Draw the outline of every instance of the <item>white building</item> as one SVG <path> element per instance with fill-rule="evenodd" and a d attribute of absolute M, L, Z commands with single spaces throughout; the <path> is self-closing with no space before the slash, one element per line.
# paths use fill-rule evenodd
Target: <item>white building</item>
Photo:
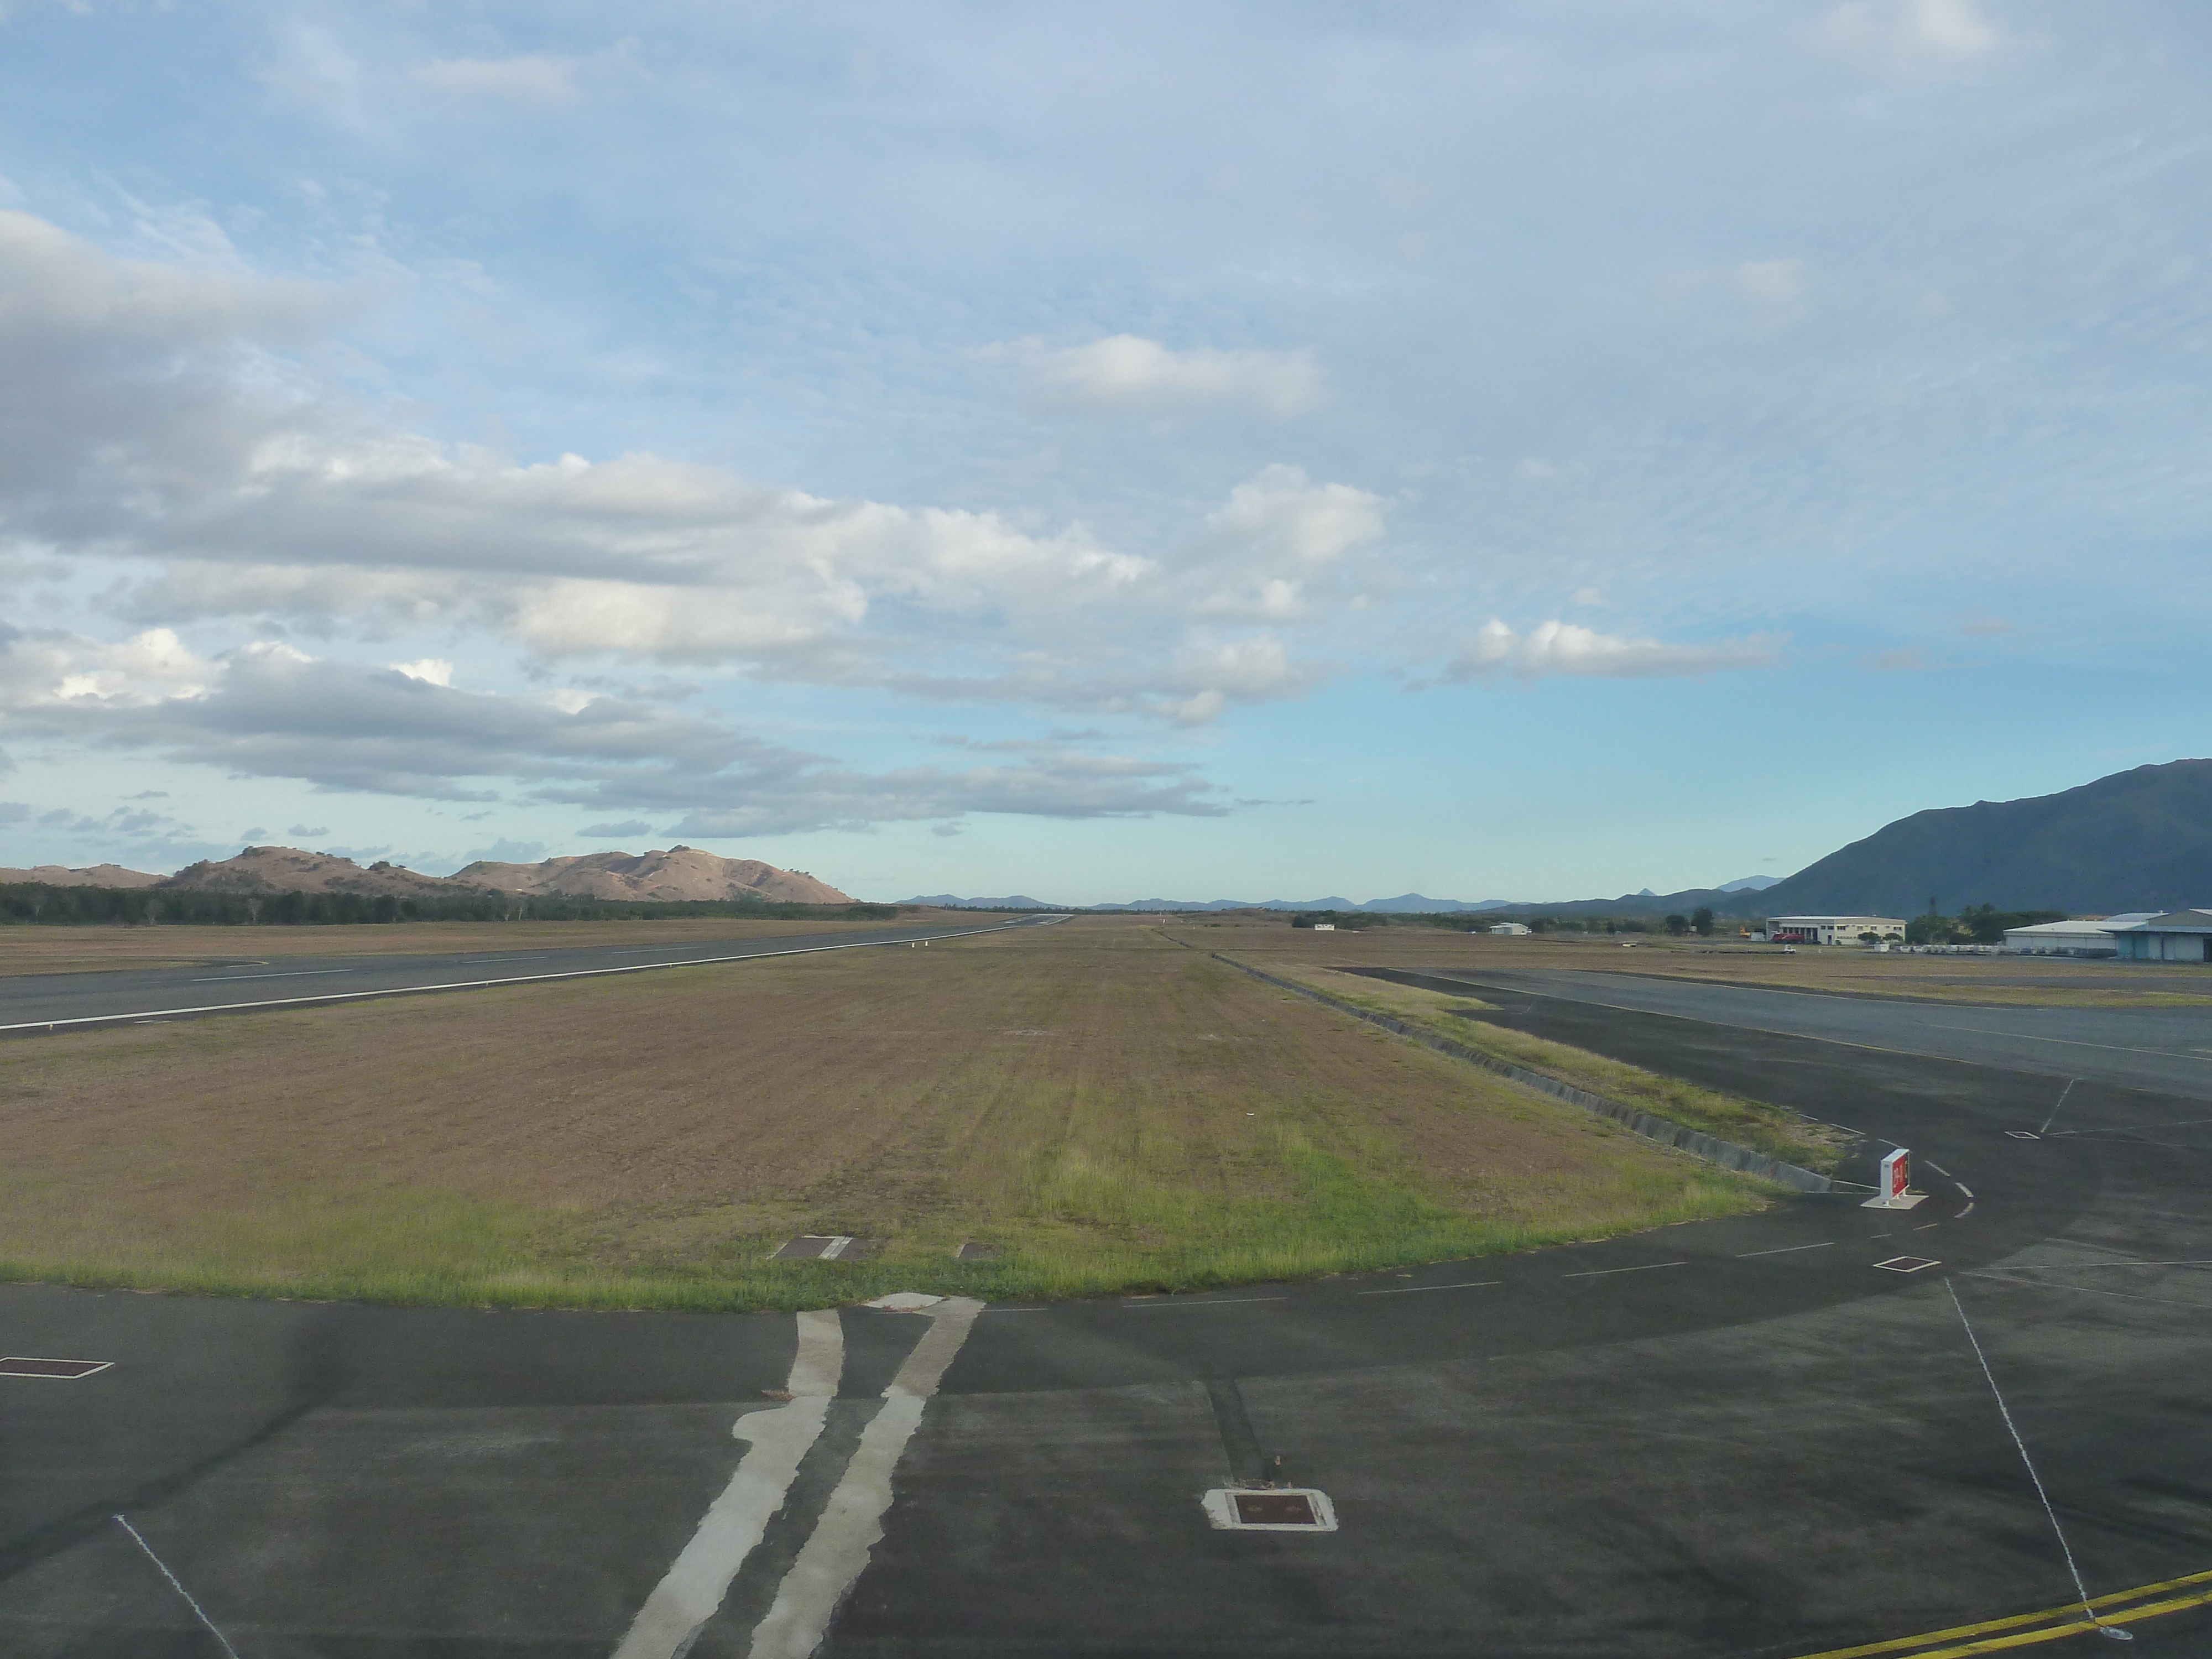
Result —
<path fill-rule="evenodd" d="M 1783 916 L 1768 918 L 1766 934 L 1770 942 L 1826 945 L 1862 943 L 1861 934 L 1873 933 L 1878 939 L 1902 940 L 1906 923 L 1901 919 L 1869 916 Z"/>
<path fill-rule="evenodd" d="M 2157 915 L 2125 927 L 2114 929 L 2113 936 L 2121 959 L 2198 963 L 2212 962 L 2212 909 L 2191 908 Z"/>
<path fill-rule="evenodd" d="M 2008 953 L 2073 956 L 2096 957 L 2116 956 L 2121 951 L 2114 933 L 2155 920 L 2157 913 L 2130 913 L 2106 917 L 2069 920 L 2005 930 L 2004 948 Z"/>
<path fill-rule="evenodd" d="M 1509 921 L 1492 925 L 1486 930 L 1492 936 L 1524 936 L 1529 934 L 1531 930 L 1524 924 Z"/>

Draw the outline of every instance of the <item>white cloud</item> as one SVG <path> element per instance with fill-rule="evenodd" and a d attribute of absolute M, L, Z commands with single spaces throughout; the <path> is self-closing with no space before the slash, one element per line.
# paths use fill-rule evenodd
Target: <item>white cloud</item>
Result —
<path fill-rule="evenodd" d="M 525 101 L 555 102 L 568 100 L 576 93 L 574 59 L 539 55 L 526 55 L 498 59 L 439 59 L 419 64 L 411 71 L 413 80 L 434 90 L 467 95 L 486 95 Z"/>
<path fill-rule="evenodd" d="M 786 833 L 994 812 L 1073 818 L 1225 813 L 1212 786 L 1185 763 L 1071 751 L 1048 744 L 1017 764 L 861 773 L 817 755 L 759 740 L 720 722 L 612 696 L 537 697 L 458 690 L 402 671 L 312 657 L 288 645 L 261 641 L 204 662 L 155 634 L 109 644 L 73 636 L 0 631 L 0 734 L 150 753 L 240 776 L 299 780 L 320 789 L 457 801 L 528 799 L 603 811 L 687 813 L 670 833 L 704 837 Z"/>
<path fill-rule="evenodd" d="M 1334 561 L 1355 546 L 1379 538 L 1383 533 L 1383 501 L 1376 495 L 1343 483 L 1312 483 L 1302 467 L 1274 464 L 1231 490 L 1227 503 L 1207 519 L 1208 526 L 1218 538 L 1258 553 L 1312 566 Z"/>
<path fill-rule="evenodd" d="M 1818 33 L 1822 44 L 1843 56 L 1875 66 L 1904 68 L 1971 62 L 1987 56 L 2005 43 L 2005 34 L 1974 0 L 1845 0 L 1821 18 Z"/>
<path fill-rule="evenodd" d="M 1149 339 L 1124 332 L 1073 348 L 1048 349 L 1035 340 L 994 349 L 994 355 L 1016 356 L 1029 366 L 1040 401 L 1048 405 L 1079 409 L 1174 414 L 1220 405 L 1241 406 L 1278 419 L 1304 412 L 1320 404 L 1323 391 L 1322 374 L 1311 352 L 1194 348 L 1179 351 Z"/>
<path fill-rule="evenodd" d="M 455 666 L 451 661 L 440 659 L 424 659 L 413 662 L 392 664 L 392 667 L 397 672 L 410 678 L 441 687 L 451 688 Z"/>
<path fill-rule="evenodd" d="M 1548 620 L 1522 635 L 1502 621 L 1492 619 L 1446 665 L 1438 682 L 1492 681 L 1508 675 L 1525 680 L 1552 676 L 1606 678 L 1649 678 L 1695 676 L 1719 670 L 1765 666 L 1778 659 L 1774 644 L 1763 639 L 1738 640 L 1699 646 L 1671 645 L 1655 640 L 1607 635 L 1573 623 Z"/>

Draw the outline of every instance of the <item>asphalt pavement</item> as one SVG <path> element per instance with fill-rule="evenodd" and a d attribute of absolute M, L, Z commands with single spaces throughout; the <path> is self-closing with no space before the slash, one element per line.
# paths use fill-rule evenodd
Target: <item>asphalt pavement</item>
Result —
<path fill-rule="evenodd" d="M 1908 1001 L 1730 985 L 1612 971 L 1486 969 L 1437 977 L 1475 986 L 1651 1013 L 1672 1014 L 1713 1024 L 1966 1060 L 2063 1079 L 2077 1076 L 2212 1100 L 2212 1007 L 2100 1008 L 2002 1006 Z"/>
<path fill-rule="evenodd" d="M 2106 1649 L 2079 1604 L 2166 1653 L 2212 1650 L 2212 1224 L 2204 1179 L 2212 1127 L 2199 1102 L 2088 1079 L 2046 1133 L 2051 1079 L 2041 1073 L 1528 994 L 1497 1018 L 1727 1089 L 1761 1078 L 1770 1097 L 1863 1133 L 1861 1163 L 1908 1143 L 1925 1202 L 1890 1212 L 1833 1195 L 1784 1198 L 1763 1214 L 1522 1255 L 1202 1295 L 803 1316 L 499 1313 L 198 1300 L 29 1286 L 0 1288 L 6 1352 L 113 1362 L 80 1380 L 0 1377 L 0 1650 L 21 1655 L 471 1659 L 514 1655 L 727 1656 L 1717 1655 L 1790 1659 L 1870 1644 L 1921 1659 L 2051 1637 L 2051 1652 Z M 1338 1527 L 1304 1534 L 1213 1529 L 1202 1493 L 1261 1479 L 1326 1494 Z"/>
<path fill-rule="evenodd" d="M 187 1018 L 389 996 L 457 991 L 804 953 L 922 943 L 1057 922 L 1066 918 L 1054 915 L 1022 916 L 1011 921 L 661 945 L 631 945 L 387 956 L 357 955 L 319 958 L 238 958 L 214 963 L 93 972 L 0 976 L 0 1036 L 35 1035 L 88 1025 Z"/>

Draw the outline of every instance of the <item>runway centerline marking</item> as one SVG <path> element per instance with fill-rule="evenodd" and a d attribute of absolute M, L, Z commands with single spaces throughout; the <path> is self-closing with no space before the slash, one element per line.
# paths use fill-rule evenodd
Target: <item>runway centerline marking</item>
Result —
<path fill-rule="evenodd" d="M 1560 1275 L 1564 1278 L 1587 1277 L 1651 1270 L 1689 1264 L 1685 1260 L 1598 1270 L 1584 1270 Z"/>
<path fill-rule="evenodd" d="M 315 970 L 294 970 L 264 973 L 232 974 L 195 978 L 185 982 L 191 983 L 214 983 L 284 977 L 324 976 L 356 972 L 354 969 Z"/>
<path fill-rule="evenodd" d="M 1364 1291 L 1355 1293 L 1362 1296 L 1406 1294 L 1464 1288 L 1488 1287 L 1501 1285 L 1505 1281 L 1467 1281 L 1443 1285 L 1408 1286 Z"/>
<path fill-rule="evenodd" d="M 1832 1247 L 1836 1242 L 1832 1240 L 1813 1243 L 1740 1253 L 1735 1259 L 1742 1259 Z"/>

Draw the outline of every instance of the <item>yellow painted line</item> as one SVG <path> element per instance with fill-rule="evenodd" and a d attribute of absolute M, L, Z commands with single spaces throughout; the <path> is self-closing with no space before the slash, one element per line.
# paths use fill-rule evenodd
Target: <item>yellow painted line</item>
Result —
<path fill-rule="evenodd" d="M 1866 1659 L 1871 1656 L 1914 1651 L 1913 1659 L 1945 1659 L 2036 1644 L 2094 1629 L 2094 1623 L 2081 1614 L 2082 1603 L 2075 1604 L 1806 1656 L 1802 1659 Z M 2087 1606 L 2094 1610 L 2117 1609 L 2108 1622 L 2154 1617 L 2212 1603 L 2212 1589 L 2181 1597 L 2121 1608 L 2118 1604 L 2212 1582 L 2212 1570 L 2092 1598 Z M 1962 1638 L 1977 1638 L 1959 1645 L 1929 1649 L 1929 1644 L 1952 1642 Z M 2055 1627 L 2046 1623 L 2054 1619 L 2067 1621 Z M 2024 1630 L 2027 1626 L 2045 1626 L 2043 1629 Z"/>

